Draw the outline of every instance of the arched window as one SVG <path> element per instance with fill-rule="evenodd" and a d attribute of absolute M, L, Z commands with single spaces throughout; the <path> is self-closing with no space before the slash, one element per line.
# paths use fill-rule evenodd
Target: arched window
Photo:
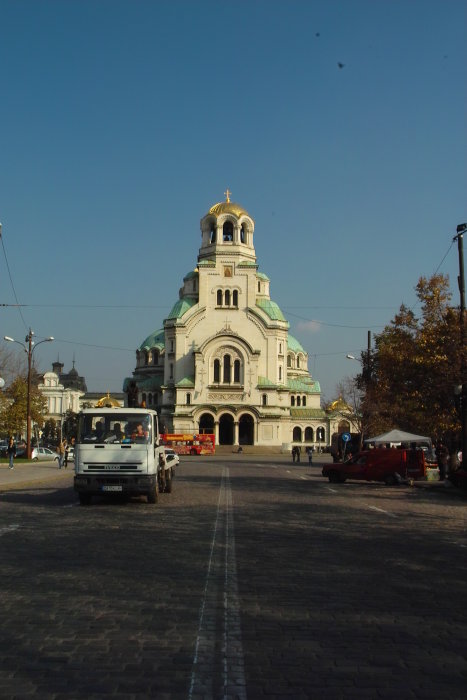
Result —
<path fill-rule="evenodd" d="M 220 381 L 220 362 L 217 358 L 214 361 L 214 383 L 219 383 Z"/>
<path fill-rule="evenodd" d="M 148 405 L 146 403 L 146 393 L 143 393 L 142 396 L 142 402 L 143 406 L 144 406 Z"/>
<path fill-rule="evenodd" d="M 245 243 L 246 236 L 245 235 L 245 225 L 243 224 L 241 225 L 240 234 L 240 241 L 241 243 Z"/>
<path fill-rule="evenodd" d="M 295 397 L 293 396 L 291 396 L 291 406 L 294 407 L 295 405 Z"/>
<path fill-rule="evenodd" d="M 191 404 L 191 393 L 187 393 L 186 396 L 186 404 L 189 405 Z"/>
<path fill-rule="evenodd" d="M 225 306 L 230 306 L 230 290 L 226 290 L 225 293 Z"/>
<path fill-rule="evenodd" d="M 219 289 L 217 292 L 217 306 L 222 306 L 222 290 Z"/>
<path fill-rule="evenodd" d="M 240 360 L 236 359 L 234 362 L 234 382 L 239 383 L 240 383 Z"/>
<path fill-rule="evenodd" d="M 297 368 L 300 368 L 300 356 L 298 356 L 297 359 Z"/>
<path fill-rule="evenodd" d="M 210 242 L 211 244 L 216 242 L 216 226 L 213 222 L 213 224 L 211 224 L 210 237 Z"/>
<path fill-rule="evenodd" d="M 279 354 L 282 354 L 282 343 L 280 343 L 279 346 Z"/>
<path fill-rule="evenodd" d="M 297 396 L 297 406 L 300 406 L 301 404 L 301 397 L 299 396 Z"/>
<path fill-rule="evenodd" d="M 258 283 L 258 292 L 261 292 L 261 285 L 259 280 Z"/>
<path fill-rule="evenodd" d="M 234 307 L 238 307 L 238 291 L 236 290 L 234 290 L 232 294 L 233 299 L 232 303 Z"/>
<path fill-rule="evenodd" d="M 152 405 L 153 403 L 153 395 L 150 393 L 149 392 L 148 399 L 148 405 Z"/>
<path fill-rule="evenodd" d="M 197 287 L 197 283 L 195 278 L 193 281 L 193 292 L 196 292 Z"/>
<path fill-rule="evenodd" d="M 267 406 L 267 396 L 268 395 L 264 394 L 262 396 L 262 404 L 263 406 Z"/>
<path fill-rule="evenodd" d="M 293 430 L 293 441 L 296 442 L 301 442 L 302 440 L 302 432 L 301 428 L 297 426 Z"/>
<path fill-rule="evenodd" d="M 290 368 L 292 367 L 292 359 L 290 355 L 288 355 L 287 358 L 287 367 Z"/>
<path fill-rule="evenodd" d="M 282 366 L 279 366 L 279 381 L 282 381 Z"/>
<path fill-rule="evenodd" d="M 153 350 L 153 365 L 157 365 L 159 362 L 159 353 L 156 349 L 154 352 Z"/>
<path fill-rule="evenodd" d="M 302 406 L 304 406 L 305 408 L 306 404 L 306 396 L 303 396 L 302 399 Z"/>
<path fill-rule="evenodd" d="M 230 385 L 231 379 L 231 357 L 229 354 L 225 354 L 223 360 L 223 382 L 225 383 L 229 383 Z"/>
<path fill-rule="evenodd" d="M 305 442 L 313 442 L 313 428 L 309 427 L 308 426 L 305 430 Z"/>
<path fill-rule="evenodd" d="M 224 223 L 223 228 L 223 241 L 233 241 L 233 223 L 230 221 L 228 221 Z"/>

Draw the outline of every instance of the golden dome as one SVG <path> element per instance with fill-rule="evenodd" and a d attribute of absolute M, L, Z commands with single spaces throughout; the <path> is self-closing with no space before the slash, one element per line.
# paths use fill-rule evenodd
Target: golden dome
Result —
<path fill-rule="evenodd" d="M 217 217 L 223 214 L 229 213 L 232 214 L 238 218 L 244 215 L 249 216 L 248 212 L 240 205 L 236 203 L 232 202 L 221 202 L 216 204 L 211 207 L 208 213 Z"/>
<path fill-rule="evenodd" d="M 120 407 L 120 404 L 118 400 L 111 397 L 109 392 L 108 391 L 107 395 L 98 400 L 96 404 L 96 407 L 104 408 L 105 407 L 109 408 L 116 407 Z"/>
<path fill-rule="evenodd" d="M 223 214 L 232 214 L 238 218 L 244 215 L 249 216 L 248 212 L 240 205 L 237 203 L 230 201 L 230 196 L 231 192 L 227 189 L 225 193 L 226 197 L 226 201 L 217 203 L 210 208 L 208 214 L 213 215 L 217 217 Z"/>

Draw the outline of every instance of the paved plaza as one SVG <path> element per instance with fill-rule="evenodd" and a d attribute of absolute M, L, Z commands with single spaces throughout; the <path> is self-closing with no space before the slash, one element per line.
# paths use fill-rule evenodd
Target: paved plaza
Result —
<path fill-rule="evenodd" d="M 182 458 L 171 494 L 161 494 L 158 505 L 149 505 L 141 498 L 128 502 L 97 500 L 89 507 L 80 507 L 72 487 L 73 468 L 60 472 L 53 464 L 16 465 L 13 473 L 0 465 L 0 550 L 2 558 L 2 610 L 0 676 L 0 697 L 58 699 L 123 698 L 199 699 L 203 698 L 336 699 L 359 698 L 457 700 L 465 697 L 467 621 L 464 602 L 467 585 L 466 493 L 438 484 L 393 487 L 362 483 L 329 484 L 321 475 L 320 465 L 293 464 L 289 455 L 228 455 Z"/>

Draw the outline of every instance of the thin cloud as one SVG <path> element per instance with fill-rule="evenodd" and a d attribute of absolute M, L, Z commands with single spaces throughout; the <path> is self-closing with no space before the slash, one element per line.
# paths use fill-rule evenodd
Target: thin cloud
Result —
<path fill-rule="evenodd" d="M 306 333 L 315 333 L 320 331 L 320 323 L 312 320 L 308 321 L 299 321 L 296 327 L 298 331 Z"/>

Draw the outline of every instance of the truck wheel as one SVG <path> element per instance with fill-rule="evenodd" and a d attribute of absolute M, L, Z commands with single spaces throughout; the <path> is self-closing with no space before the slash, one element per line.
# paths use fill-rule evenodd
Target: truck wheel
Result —
<path fill-rule="evenodd" d="M 81 505 L 85 506 L 90 505 L 92 497 L 91 494 L 87 493 L 79 493 L 79 500 Z"/>
<path fill-rule="evenodd" d="M 165 482 L 165 493 L 171 493 L 172 491 L 172 470 L 171 469 L 167 470 L 166 469 Z"/>
<path fill-rule="evenodd" d="M 158 498 L 159 490 L 158 480 L 156 478 L 156 482 L 154 488 L 150 491 L 148 492 L 147 496 L 147 500 L 148 504 L 155 504 L 158 502 Z"/>
<path fill-rule="evenodd" d="M 339 483 L 341 482 L 341 478 L 338 472 L 336 471 L 331 471 L 328 476 L 329 482 L 334 483 Z"/>
<path fill-rule="evenodd" d="M 384 483 L 388 486 L 392 486 L 396 484 L 397 482 L 397 480 L 395 476 L 391 474 L 390 475 L 386 475 L 384 478 Z"/>

